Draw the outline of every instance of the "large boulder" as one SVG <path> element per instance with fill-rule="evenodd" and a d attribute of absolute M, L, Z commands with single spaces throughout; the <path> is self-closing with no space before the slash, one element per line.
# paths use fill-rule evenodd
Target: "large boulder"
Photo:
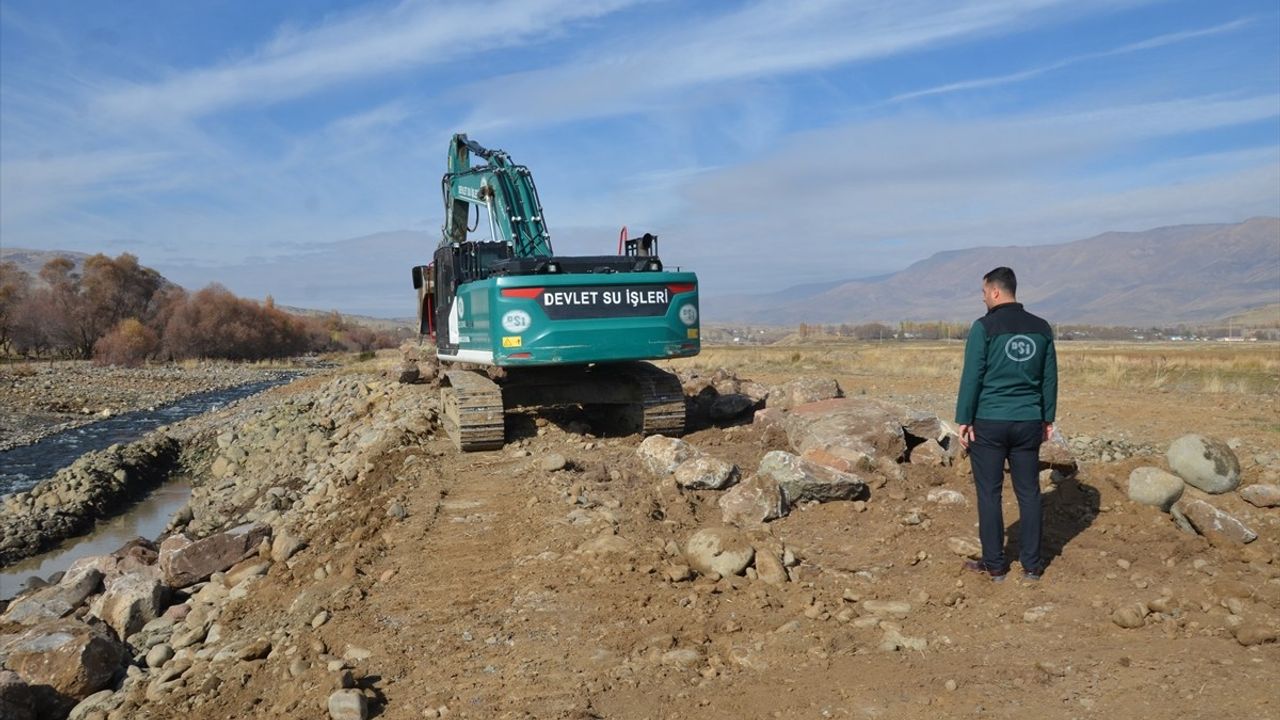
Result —
<path fill-rule="evenodd" d="M 718 502 L 724 522 L 741 527 L 757 527 L 766 522 L 786 516 L 789 508 L 785 498 L 776 481 L 771 478 L 753 476 L 733 487 L 721 496 Z"/>
<path fill-rule="evenodd" d="M 805 404 L 841 397 L 843 393 L 837 381 L 830 378 L 800 377 L 769 389 L 767 393 L 767 403 L 770 408 L 785 410 L 792 409 Z"/>
<path fill-rule="evenodd" d="M 46 587 L 16 599 L 0 617 L 0 623 L 13 623 L 23 625 L 36 625 L 40 623 L 65 617 L 73 612 L 101 587 L 103 575 L 98 569 L 89 568 L 65 575 L 59 584 Z"/>
<path fill-rule="evenodd" d="M 680 464 L 701 454 L 697 448 L 684 440 L 677 438 L 672 438 L 661 435 L 653 435 L 646 438 L 641 443 L 637 449 L 637 454 L 650 472 L 660 477 L 672 474 Z"/>
<path fill-rule="evenodd" d="M 94 601 L 91 608 L 92 614 L 101 619 L 116 631 L 119 637 L 126 638 L 138 631 L 147 623 L 157 618 L 165 609 L 168 596 L 168 587 L 161 581 L 158 570 L 149 568 L 121 576 L 109 583 L 105 592 Z"/>
<path fill-rule="evenodd" d="M 1184 498 L 1172 505 L 1171 511 L 1178 520 L 1186 520 L 1195 531 L 1211 540 L 1224 539 L 1235 544 L 1248 544 L 1257 538 L 1257 534 L 1238 519 L 1203 500 Z"/>
<path fill-rule="evenodd" d="M 1240 484 L 1241 470 L 1237 456 L 1225 442 L 1195 434 L 1189 434 L 1176 439 L 1170 446 L 1166 455 L 1170 468 L 1189 484 L 1207 493 L 1218 494 L 1233 490 Z"/>
<path fill-rule="evenodd" d="M 907 444 L 903 429 L 903 407 L 893 403 L 862 397 L 833 399 L 801 405 L 792 409 L 781 423 L 793 448 L 802 454 L 810 450 L 820 450 L 845 459 L 858 469 L 872 469 L 880 457 L 896 462 L 906 454 Z"/>
<path fill-rule="evenodd" d="M 250 523 L 194 541 L 183 534 L 171 536 L 161 544 L 158 565 L 162 572 L 166 583 L 175 588 L 186 587 L 209 578 L 212 573 L 226 570 L 240 560 L 255 552 L 262 540 L 271 537 L 271 527 L 263 523 Z"/>
<path fill-rule="evenodd" d="M 785 504 L 792 505 L 802 502 L 822 502 L 857 499 L 866 491 L 866 483 L 856 475 L 812 462 L 785 451 L 772 451 L 763 456 L 756 477 L 773 481 L 780 488 Z"/>
<path fill-rule="evenodd" d="M 126 656 L 126 649 L 105 626 L 98 624 L 89 625 L 68 619 L 63 619 L 41 624 L 10 640 L 0 647 L 0 654 L 6 655 L 5 666 L 16 673 L 29 685 L 38 691 L 39 716 L 61 717 L 80 700 L 106 687 L 121 668 Z"/>
<path fill-rule="evenodd" d="M 721 490 L 735 483 L 738 478 L 738 466 L 710 456 L 699 456 L 687 460 L 679 464 L 674 471 L 674 477 L 677 485 L 686 489 L 713 490 Z"/>
<path fill-rule="evenodd" d="M 0 670 L 0 717 L 9 720 L 36 720 L 36 706 L 35 697 L 31 688 L 17 673 L 6 670 Z"/>
<path fill-rule="evenodd" d="M 714 573 L 724 577 L 741 574 L 751 562 L 755 553 L 753 546 L 741 533 L 731 528 L 705 528 L 698 531 L 687 540 L 685 547 L 685 556 L 690 566 L 699 573 L 706 575 Z"/>
<path fill-rule="evenodd" d="M 1167 513 L 1171 507 L 1182 495 L 1185 485 L 1181 478 L 1158 468 L 1152 467 L 1138 467 L 1131 472 L 1128 482 L 1128 495 L 1131 500 L 1143 504 L 1157 507 Z"/>

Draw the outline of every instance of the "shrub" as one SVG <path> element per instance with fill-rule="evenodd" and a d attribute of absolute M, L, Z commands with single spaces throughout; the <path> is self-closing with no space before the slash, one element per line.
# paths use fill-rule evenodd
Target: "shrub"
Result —
<path fill-rule="evenodd" d="M 156 351 L 159 346 L 157 335 L 135 318 L 125 318 L 95 343 L 93 353 L 95 363 L 101 365 L 137 366 Z"/>

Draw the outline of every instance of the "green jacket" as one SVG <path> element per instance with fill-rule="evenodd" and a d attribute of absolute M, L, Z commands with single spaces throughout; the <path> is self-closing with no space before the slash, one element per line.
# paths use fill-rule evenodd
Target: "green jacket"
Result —
<path fill-rule="evenodd" d="M 956 410 L 956 423 L 970 425 L 976 418 L 1007 421 L 1039 420 L 1052 423 L 1055 418 L 1057 394 L 1057 366 L 1052 330 L 1046 321 L 1024 310 L 1020 303 L 1006 303 L 994 307 L 983 317 L 973 323 L 967 338 Z"/>

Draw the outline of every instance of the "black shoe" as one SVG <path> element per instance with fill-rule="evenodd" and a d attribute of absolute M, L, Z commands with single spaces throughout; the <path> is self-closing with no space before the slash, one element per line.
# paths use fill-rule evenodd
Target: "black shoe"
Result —
<path fill-rule="evenodd" d="M 1030 581 L 1040 581 L 1042 578 L 1043 570 L 1024 570 L 1022 574 L 1023 579 Z"/>
<path fill-rule="evenodd" d="M 993 570 L 989 568 L 982 561 L 969 560 L 964 563 L 964 569 L 974 572 L 985 574 L 994 582 L 999 582 L 1004 580 L 1007 575 L 1007 569 L 997 570 Z"/>

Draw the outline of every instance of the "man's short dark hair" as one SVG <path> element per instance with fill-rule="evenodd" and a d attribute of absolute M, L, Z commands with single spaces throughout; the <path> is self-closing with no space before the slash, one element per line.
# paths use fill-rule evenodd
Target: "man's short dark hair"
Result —
<path fill-rule="evenodd" d="M 1016 296 L 1017 281 L 1014 271 L 1008 267 L 1001 266 L 994 269 L 987 273 L 983 278 L 984 282 L 998 287 L 1010 296 Z"/>

